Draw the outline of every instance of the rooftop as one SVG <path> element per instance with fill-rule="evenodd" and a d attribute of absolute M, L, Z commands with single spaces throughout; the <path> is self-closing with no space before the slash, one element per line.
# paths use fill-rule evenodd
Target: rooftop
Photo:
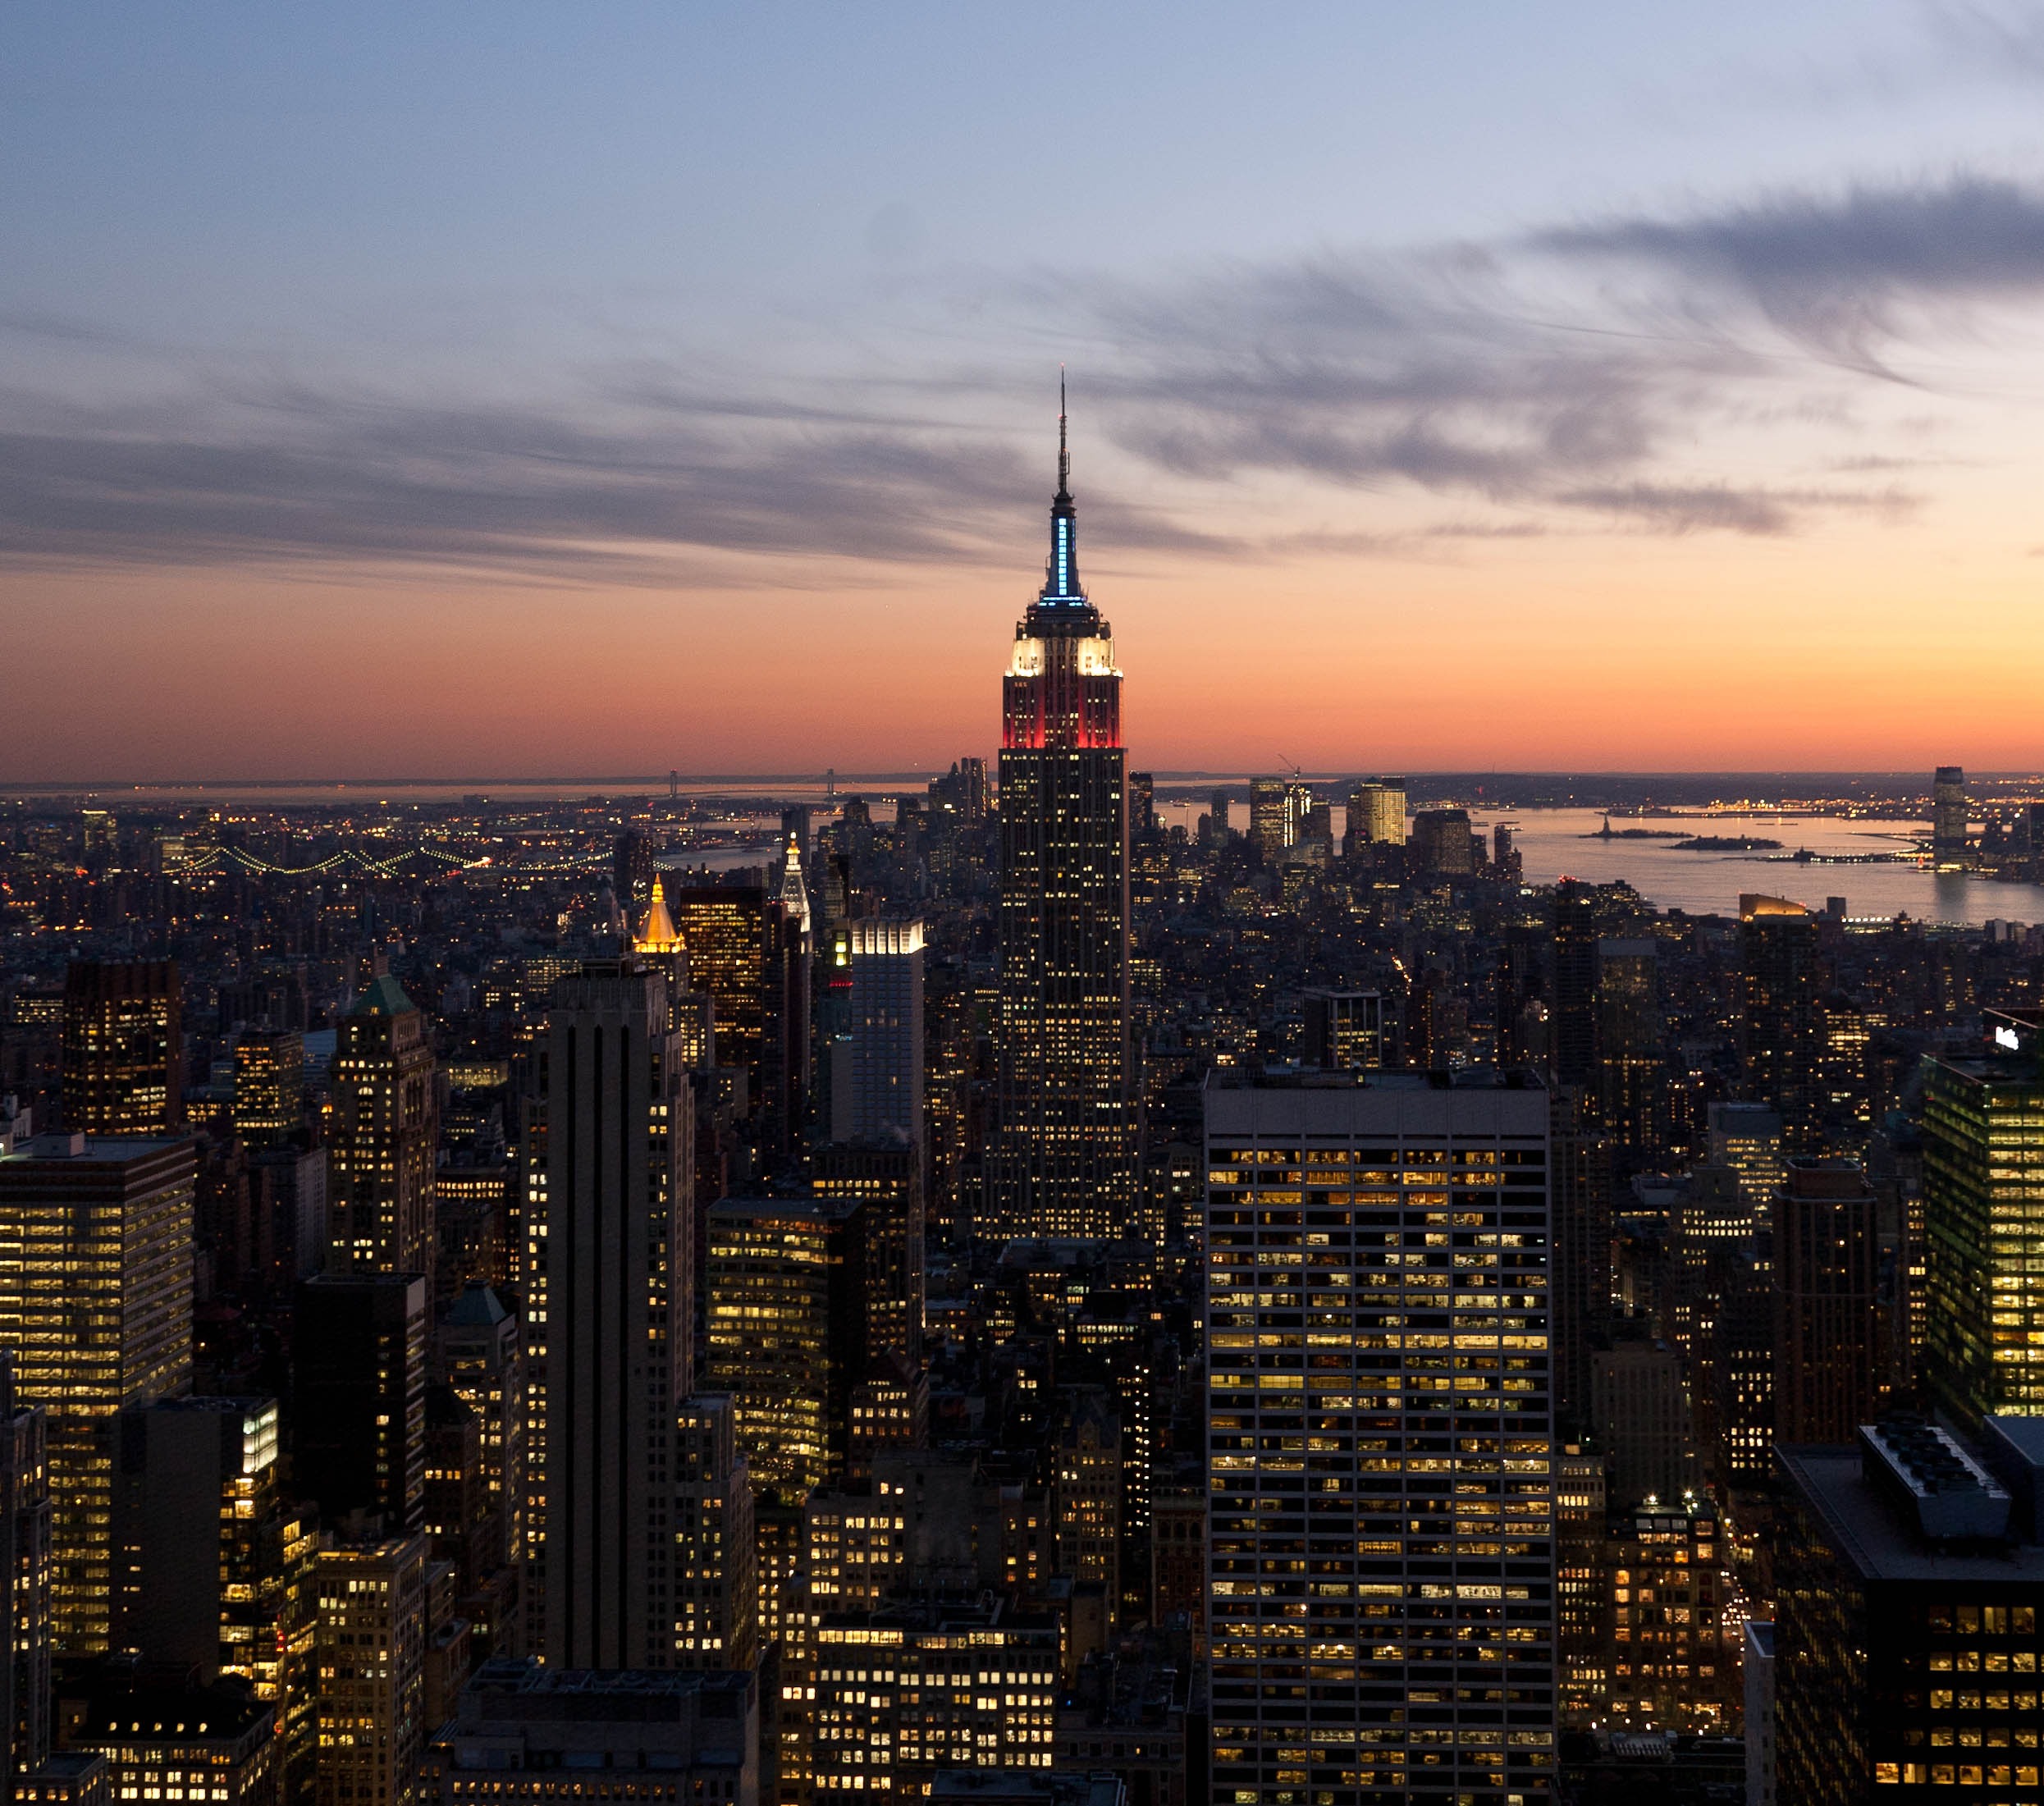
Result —
<path fill-rule="evenodd" d="M 2044 1584 L 2044 1548 L 2032 1544 L 1990 1547 L 1929 1543 L 1889 1506 L 1867 1479 L 1859 1449 L 1848 1447 L 1776 1447 L 1776 1456 L 1784 1471 L 1834 1534 L 1841 1553 L 1864 1580 L 1895 1582 L 1932 1580 L 1944 1582 L 1989 1581 Z"/>
<path fill-rule="evenodd" d="M 350 1004 L 346 1013 L 350 1017 L 374 1016 L 395 1016 L 411 1011 L 415 1007 L 395 978 L 386 973 L 377 976 L 363 993 Z"/>

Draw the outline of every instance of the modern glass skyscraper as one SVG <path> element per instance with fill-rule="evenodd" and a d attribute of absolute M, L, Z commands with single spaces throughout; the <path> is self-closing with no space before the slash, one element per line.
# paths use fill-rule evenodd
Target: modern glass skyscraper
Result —
<path fill-rule="evenodd" d="M 1988 1011 L 1985 1017 L 1988 1043 L 1976 1056 L 1931 1058 L 1925 1065 L 1925 1201 L 1927 1243 L 1928 1373 L 1932 1399 L 1941 1411 L 1970 1429 L 1988 1414 L 2044 1414 L 2044 1034 L 2033 1012 Z"/>
<path fill-rule="evenodd" d="M 1001 844 L 999 1123 L 990 1165 L 985 1235 L 997 1240 L 1019 1235 L 1116 1237 L 1133 1232 L 1136 1193 L 1135 1136 L 1128 1084 L 1128 892 L 1126 769 L 1119 714 L 1121 679 L 1109 629 L 1082 589 L 1076 567 L 1075 521 L 1063 416 L 1060 414 L 1059 485 L 1053 504 L 1051 553 L 1043 588 L 1019 624 L 1004 684 L 999 798 Z"/>

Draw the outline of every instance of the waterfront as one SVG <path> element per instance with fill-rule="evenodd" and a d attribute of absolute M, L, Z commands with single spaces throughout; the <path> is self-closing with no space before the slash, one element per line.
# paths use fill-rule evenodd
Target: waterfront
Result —
<path fill-rule="evenodd" d="M 1831 857 L 1909 851 L 1927 825 L 1920 822 L 1814 816 L 1718 818 L 1630 816 L 1613 819 L 1612 826 L 1767 838 L 1782 842 L 1781 853 L 1679 851 L 1671 840 L 1595 838 L 1606 817 L 1596 810 L 1530 810 L 1493 814 L 1471 812 L 1485 836 L 1497 821 L 1513 822 L 1528 883 L 1550 884 L 1565 876 L 1600 883 L 1624 879 L 1657 907 L 1701 913 L 1734 913 L 1742 892 L 1778 895 L 1821 909 L 1828 897 L 1844 896 L 1852 917 L 1891 917 L 1902 912 L 1921 921 L 1977 925 L 1992 919 L 2044 922 L 2044 887 L 1932 871 L 1916 863 L 1836 864 L 1786 859 L 1799 848 Z"/>

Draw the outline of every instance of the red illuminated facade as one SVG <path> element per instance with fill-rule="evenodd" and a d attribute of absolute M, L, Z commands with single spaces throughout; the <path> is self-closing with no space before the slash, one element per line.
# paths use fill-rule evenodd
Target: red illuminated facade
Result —
<path fill-rule="evenodd" d="M 1004 691 L 999 798 L 1001 851 L 999 1112 L 981 1234 L 995 1240 L 1020 1236 L 1125 1237 L 1135 1232 L 1136 1143 L 1128 1079 L 1128 876 L 1126 758 L 1120 733 L 1120 677 L 1109 628 L 1084 593 L 1076 570 L 1076 524 L 1062 414 L 1059 486 L 1052 511 L 1052 541 L 1044 587 L 1017 626 Z"/>

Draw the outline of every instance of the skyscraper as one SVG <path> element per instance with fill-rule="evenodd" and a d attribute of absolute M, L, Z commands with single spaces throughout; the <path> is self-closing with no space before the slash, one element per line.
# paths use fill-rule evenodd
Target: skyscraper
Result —
<path fill-rule="evenodd" d="M 1958 870 L 1964 866 L 1968 852 L 1970 810 L 1963 767 L 1952 766 L 1938 767 L 1934 775 L 1932 804 L 1932 850 L 1934 866 L 1940 871 Z"/>
<path fill-rule="evenodd" d="M 235 1134 L 253 1149 L 275 1146 L 289 1141 L 300 1127 L 304 1077 L 304 1037 L 295 1029 L 247 1029 L 241 1032 L 235 1045 L 232 1119 Z"/>
<path fill-rule="evenodd" d="M 1817 1008 L 1823 990 L 1817 918 L 1801 905 L 1772 897 L 1745 894 L 1741 901 L 1741 1046 L 1749 1087 L 1756 1098 L 1781 1111 L 1786 1152 L 1808 1154 L 1822 1150 L 1825 1099 L 1821 1078 L 1823 1046 Z"/>
<path fill-rule="evenodd" d="M 807 1109 L 810 1035 L 807 996 L 807 926 L 786 903 L 757 885 L 694 885 L 665 891 L 673 922 L 688 953 L 690 981 L 713 999 L 716 1055 L 720 1065 L 743 1069 L 761 1162 L 770 1169 L 779 1167 L 793 1145 Z"/>
<path fill-rule="evenodd" d="M 1406 837 L 1405 778 L 1400 776 L 1377 778 L 1360 782 L 1350 793 L 1347 826 L 1351 848 L 1365 844 L 1404 845 Z"/>
<path fill-rule="evenodd" d="M 346 1011 L 338 1025 L 332 1081 L 336 1122 L 330 1150 L 331 1272 L 421 1273 L 431 1287 L 436 1249 L 433 1186 L 439 1135 L 433 1052 L 423 1016 L 388 974 L 377 976 Z"/>
<path fill-rule="evenodd" d="M 66 1129 L 100 1137 L 160 1137 L 182 1122 L 181 982 L 176 962 L 99 962 L 78 960 L 66 968 L 62 1012 L 62 1109 Z"/>
<path fill-rule="evenodd" d="M 1776 1439 L 1783 1444 L 1843 1444 L 1876 1415 L 1879 1389 L 1879 1244 L 1875 1196 L 1859 1168 L 1847 1162 L 1791 1159 L 1785 1184 L 1776 1200 L 1772 1251 L 1776 1305 L 1774 1398 Z"/>
<path fill-rule="evenodd" d="M 1630 1170 L 1651 1163 L 1661 1148 L 1667 1118 L 1664 1030 L 1660 995 L 1658 941 L 1630 939 L 1598 940 L 1595 1041 L 1598 1113 L 1605 1132 Z"/>
<path fill-rule="evenodd" d="M 1779 1799 L 1787 1806 L 1840 1806 L 1870 1800 L 2035 1801 L 2041 1795 L 2037 1678 L 2044 1642 L 2044 1552 L 2033 1513 L 2013 1510 L 2010 1477 L 2033 1499 L 2044 1472 L 2038 1452 L 1990 1434 L 1979 1451 L 1930 1424 L 1860 1425 L 1854 1446 L 1777 1448 L 1777 1514 L 1772 1534 L 1776 1599 L 1775 1735 Z M 1982 1461 L 1998 1439 L 2008 1461 Z"/>
<path fill-rule="evenodd" d="M 1554 1779 L 1555 1475 L 1549 1373 L 1548 1098 L 1539 1086 L 1474 1070 L 1447 1085 L 1418 1072 L 1358 1075 L 1355 1084 L 1208 1081 L 1205 1093 L 1210 1466 L 1213 1806 L 1274 1806 L 1317 1798 L 1496 1802 L 1546 1799 Z"/>
<path fill-rule="evenodd" d="M 1082 590 L 1076 565 L 1075 514 L 1062 412 L 1059 487 L 1052 507 L 1051 551 L 1044 587 L 1019 624 L 1004 684 L 999 782 L 1001 880 L 999 902 L 999 1121 L 987 1173 L 991 1237 L 1041 1234 L 1115 1237 L 1127 1232 L 1136 1204 L 1135 1125 L 1128 1083 L 1128 838 L 1119 687 L 1110 629 Z"/>
<path fill-rule="evenodd" d="M 1251 780 L 1250 804 L 1251 817 L 1250 834 L 1268 864 L 1275 865 L 1297 837 L 1292 791 L 1283 778 L 1259 777 Z"/>
<path fill-rule="evenodd" d="M 0 1792 L 18 1799 L 11 1790 L 14 1779 L 46 1759 L 50 1741 L 52 1510 L 47 1450 L 47 1415 L 41 1407 L 19 1401 L 12 1358 L 0 1353 L 0 1621 L 10 1628 L 5 1647 L 0 1648 Z"/>
<path fill-rule="evenodd" d="M 518 1321 L 486 1283 L 470 1282 L 438 1327 L 439 1368 L 457 1395 L 475 1413 L 481 1425 L 482 1470 L 493 1507 L 501 1515 L 504 1556 L 512 1565 L 522 1562 L 524 1549 L 526 1459 L 524 1360 Z"/>
<path fill-rule="evenodd" d="M 1438 807 L 1420 810 L 1413 818 L 1411 844 L 1414 862 L 1420 871 L 1437 876 L 1472 876 L 1476 871 L 1480 856 L 1466 809 Z"/>
<path fill-rule="evenodd" d="M 2033 1015 L 1989 1011 L 1987 1045 L 1973 1056 L 1933 1058 L 1925 1064 L 1924 1200 L 1927 1246 L 1927 1369 L 1932 1397 L 1941 1408 L 1969 1427 L 1989 1413 L 2044 1413 L 2044 1036 Z"/>
<path fill-rule="evenodd" d="M 848 1033 L 832 1054 L 843 1069 L 832 1073 L 830 1138 L 835 1141 L 902 1140 L 921 1146 L 924 1141 L 923 928 L 921 921 L 864 917 L 844 926 L 849 981 Z"/>
<path fill-rule="evenodd" d="M 690 1400 L 678 1413 L 674 1463 L 674 1667 L 720 1670 L 750 1669 L 759 1655 L 753 1498 L 749 1474 L 735 1439 L 735 1401 L 727 1395 L 703 1395 Z"/>
<path fill-rule="evenodd" d="M 546 1030 L 546 1220 L 528 1225 L 528 1314 L 532 1524 L 540 1585 L 535 1619 L 547 1664 L 569 1667 L 667 1667 L 674 1663 L 678 1560 L 670 1515 L 675 1494 L 677 1413 L 691 1391 L 693 1255 L 692 1114 L 662 977 L 627 961 L 592 966 L 556 985 Z"/>
<path fill-rule="evenodd" d="M 1564 878 L 1555 890 L 1553 934 L 1554 1001 L 1549 1046 L 1552 1072 L 1563 1086 L 1580 1086 L 1594 1095 L 1595 1087 L 1597 955 L 1598 934 L 1594 897 L 1579 880 Z"/>
<path fill-rule="evenodd" d="M 16 1350 L 17 1403 L 45 1407 L 53 1520 L 53 1627 L 59 1653 L 94 1654 L 106 1651 L 110 1626 L 111 1419 L 120 1408 L 185 1393 L 192 1375 L 194 1151 L 190 1141 L 89 1141 L 81 1133 L 39 1137 L 0 1163 L 0 1347 Z"/>
<path fill-rule="evenodd" d="M 1727 1100 L 1708 1104 L 1708 1156 L 1711 1164 L 1731 1167 L 1739 1174 L 1740 1189 L 1755 1228 L 1771 1223 L 1773 1199 L 1785 1176 L 1781 1116 L 1771 1105 Z"/>
<path fill-rule="evenodd" d="M 846 1454 L 852 1390 L 866 1370 L 867 1211 L 857 1197 L 802 1200 L 724 1199 L 708 1210 L 706 1333 L 711 1384 L 735 1397 L 737 1440 L 756 1481 L 796 1497 L 841 1474 Z"/>
<path fill-rule="evenodd" d="M 311 1509 L 289 1502 L 279 1485 L 279 1411 L 275 1399 L 205 1397 L 167 1400 L 121 1411 L 114 1426 L 112 1642 L 153 1662 L 199 1670 L 203 1685 L 227 1674 L 247 1680 L 257 1699 L 274 1707 L 288 1794 L 311 1779 L 317 1750 L 312 1574 L 318 1527 Z"/>
<path fill-rule="evenodd" d="M 430 1304 L 424 1279 L 416 1273 L 327 1273 L 307 1280 L 298 1290 L 294 1319 L 294 1482 L 331 1525 L 362 1512 L 379 1519 L 386 1534 L 410 1534 L 423 1523 L 425 1411 Z"/>
<path fill-rule="evenodd" d="M 1379 991 L 1308 987 L 1301 993 L 1305 1062 L 1322 1070 L 1375 1069 L 1401 1064 L 1397 1007 Z"/>
<path fill-rule="evenodd" d="M 317 1653 L 319 1671 L 318 1806 L 409 1806 L 415 1796 L 416 1775 L 428 1734 L 424 1668 L 428 1628 L 429 1544 L 423 1534 L 321 1550 L 317 1558 Z"/>
<path fill-rule="evenodd" d="M 895 1352 L 916 1361 L 921 1354 L 925 1286 L 925 1223 L 924 1162 L 915 1143 L 834 1143 L 812 1151 L 808 1164 L 809 1191 L 817 1199 L 857 1199 L 865 1205 L 867 1269 L 865 1286 L 866 1345 L 869 1363 Z"/>

